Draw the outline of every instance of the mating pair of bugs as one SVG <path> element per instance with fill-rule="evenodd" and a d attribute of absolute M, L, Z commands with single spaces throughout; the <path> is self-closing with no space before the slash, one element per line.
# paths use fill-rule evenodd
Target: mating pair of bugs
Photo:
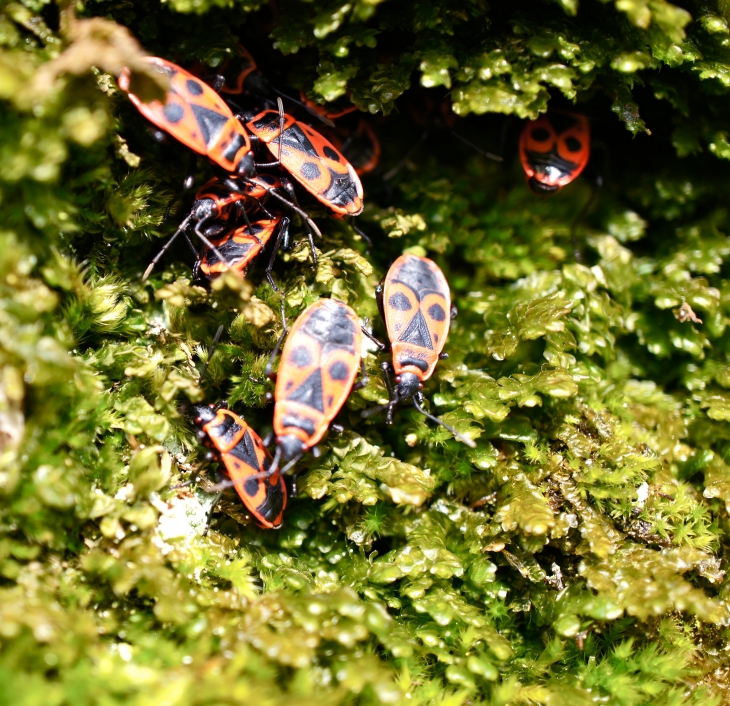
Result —
<path fill-rule="evenodd" d="M 363 369 L 362 387 L 367 381 L 361 357 L 363 334 L 373 337 L 361 327 L 357 315 L 348 305 L 333 299 L 322 299 L 308 307 L 298 318 L 286 337 L 276 378 L 273 430 L 276 446 L 272 457 L 261 439 L 242 418 L 223 405 L 197 405 L 194 409 L 194 422 L 199 428 L 199 437 L 223 465 L 230 479 L 223 486 L 233 486 L 260 526 L 267 528 L 279 528 L 286 505 L 287 491 L 283 478 L 307 452 L 320 455 L 317 447 L 354 388 L 358 369 Z M 387 423 L 391 423 L 395 405 L 410 400 L 418 412 L 446 428 L 458 439 L 473 448 L 475 443 L 423 409 L 423 382 L 430 377 L 441 357 L 453 316 L 449 286 L 440 268 L 431 260 L 406 253 L 394 262 L 376 293 L 390 344 L 385 346 L 374 339 L 381 351 L 391 348 L 392 362 L 382 364 L 389 397 L 388 403 L 362 413 L 366 417 L 387 409 Z M 272 355 L 272 361 L 282 344 L 283 336 Z"/>
<path fill-rule="evenodd" d="M 287 242 L 289 219 L 264 207 L 265 199 L 274 198 L 302 217 L 306 223 L 314 267 L 317 261 L 312 234 L 321 235 L 317 226 L 297 204 L 292 185 L 288 180 L 269 174 L 256 174 L 261 169 L 282 168 L 297 182 L 339 217 L 356 216 L 363 210 L 363 190 L 358 174 L 345 157 L 317 131 L 284 112 L 280 97 L 277 110 L 267 109 L 256 114 L 244 111 L 234 113 L 226 101 L 208 84 L 175 64 L 157 57 L 146 57 L 145 61 L 170 78 L 170 88 L 163 101 L 144 103 L 131 91 L 129 71 L 123 70 L 118 83 L 145 118 L 194 151 L 209 158 L 219 175 L 199 192 L 191 212 L 145 272 L 145 277 L 176 238 L 191 227 L 205 245 L 196 265 L 196 273 L 210 277 L 228 269 L 242 273 L 276 232 L 277 238 L 272 259 L 279 247 Z M 233 86 L 221 83 L 221 90 L 228 93 L 242 92 L 256 66 L 242 47 L 239 52 L 246 61 Z M 254 146 L 264 144 L 274 161 L 254 161 Z M 270 261 L 267 276 L 274 287 Z"/>

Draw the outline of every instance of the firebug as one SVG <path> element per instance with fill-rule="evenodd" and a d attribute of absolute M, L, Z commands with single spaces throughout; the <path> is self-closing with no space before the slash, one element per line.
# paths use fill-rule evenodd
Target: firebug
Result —
<path fill-rule="evenodd" d="M 450 431 L 458 439 L 473 448 L 475 443 L 423 409 L 423 382 L 431 377 L 439 360 L 447 356 L 442 351 L 448 334 L 453 313 L 448 283 L 440 268 L 430 259 L 404 253 L 390 267 L 383 283 L 375 290 L 378 303 L 387 331 L 392 353 L 392 363 L 384 362 L 382 366 L 389 395 L 389 403 L 362 413 L 365 417 L 387 408 L 386 424 L 392 423 L 394 409 L 400 402 L 411 400 L 417 411 Z M 380 344 L 383 351 L 388 347 Z M 395 375 L 393 384 L 391 374 Z"/>

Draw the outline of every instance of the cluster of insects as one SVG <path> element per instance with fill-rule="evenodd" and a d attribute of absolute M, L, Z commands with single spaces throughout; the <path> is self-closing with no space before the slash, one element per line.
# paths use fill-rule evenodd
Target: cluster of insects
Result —
<path fill-rule="evenodd" d="M 149 64 L 171 80 L 165 100 L 146 103 L 132 92 L 129 72 L 123 71 L 118 85 L 153 126 L 209 160 L 216 175 L 198 191 L 188 214 L 144 274 L 145 279 L 176 238 L 182 235 L 196 254 L 192 280 L 204 284 L 227 270 L 243 276 L 253 261 L 270 248 L 265 274 L 273 289 L 278 289 L 271 272 L 278 249 L 290 247 L 289 227 L 292 213 L 301 217 L 306 229 L 313 265 L 316 269 L 315 239 L 320 229 L 298 203 L 296 187 L 302 187 L 338 218 L 355 217 L 363 211 L 363 189 L 359 176 L 375 169 L 381 150 L 371 126 L 354 116 L 347 127 L 332 122 L 353 113 L 355 107 L 329 111 L 306 100 L 291 100 L 325 125 L 317 129 L 285 112 L 281 98 L 260 73 L 248 52 L 239 46 L 236 57 L 208 82 L 199 66 L 188 71 L 163 58 L 147 57 Z M 440 268 L 432 260 L 405 253 L 393 263 L 375 293 L 389 342 L 382 344 L 363 328 L 354 309 L 336 299 L 321 299 L 307 308 L 288 331 L 286 326 L 266 369 L 270 377 L 274 359 L 281 352 L 274 393 L 273 433 L 264 440 L 224 403 L 194 406 L 192 415 L 201 442 L 209 448 L 209 457 L 219 461 L 228 477 L 218 488 L 233 487 L 257 523 L 264 528 L 280 528 L 288 497 L 284 476 L 292 473 L 305 454 L 319 455 L 319 445 L 353 389 L 368 382 L 361 355 L 364 334 L 392 358 L 381 365 L 389 397 L 388 402 L 363 413 L 364 418 L 383 411 L 391 424 L 396 406 L 409 401 L 417 411 L 450 431 L 457 439 L 473 448 L 475 443 L 424 410 L 422 388 L 441 358 L 453 315 L 449 285 Z M 532 191 L 553 194 L 578 176 L 587 164 L 590 146 L 588 122 L 582 115 L 550 115 L 526 124 L 519 140 L 519 155 Z M 236 102 L 254 97 L 257 110 L 246 110 Z M 190 236 L 195 235 L 202 244 L 199 251 Z"/>

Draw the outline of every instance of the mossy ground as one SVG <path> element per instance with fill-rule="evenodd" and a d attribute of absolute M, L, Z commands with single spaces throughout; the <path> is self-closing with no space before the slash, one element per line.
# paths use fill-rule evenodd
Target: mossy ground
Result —
<path fill-rule="evenodd" d="M 730 8 L 724 0 L 670 4 L 664 0 L 465 2 L 444 0 L 261 2 L 240 0 L 94 1 L 75 8 L 39 0 L 3 4 L 0 16 L 0 704 L 441 704 L 713 704 L 728 701 L 730 446 L 730 211 Z M 376 355 L 367 356 L 372 384 L 353 395 L 342 419 L 346 432 L 329 437 L 321 460 L 308 460 L 280 532 L 256 530 L 234 495 L 224 500 L 209 536 L 201 536 L 210 495 L 179 483 L 207 468 L 189 422 L 178 411 L 183 401 L 226 398 L 263 435 L 272 415 L 258 379 L 279 332 L 279 297 L 255 272 L 247 283 L 223 277 L 209 293 L 190 287 L 190 261 L 182 247 L 167 257 L 146 285 L 140 274 L 185 212 L 184 200 L 162 221 L 188 167 L 185 150 L 152 142 L 140 117 L 109 76 L 128 64 L 145 91 L 160 91 L 139 66 L 139 51 L 124 26 L 151 52 L 184 64 L 198 58 L 215 67 L 241 38 L 272 81 L 329 101 L 345 95 L 368 114 L 383 144 L 382 168 L 365 180 L 366 210 L 360 224 L 376 242 L 370 254 L 351 229 L 305 199 L 324 234 L 316 275 L 303 242 L 276 267 L 290 321 L 317 297 L 331 292 L 377 323 L 373 289 L 392 259 L 406 249 L 431 256 L 445 269 L 459 313 L 446 348 L 450 355 L 426 387 L 433 411 L 479 442 L 473 451 L 404 408 L 391 428 L 359 414 L 385 397 Z M 564 108 L 574 102 L 592 119 L 593 157 L 587 177 L 542 201 L 528 192 L 515 154 L 520 118 L 545 110 L 549 101 Z M 455 131 L 506 159 L 501 165 L 481 157 L 442 128 L 439 104 L 447 94 L 459 116 Z M 196 381 L 218 325 L 227 327 L 202 391 Z M 580 219 L 598 173 L 605 185 Z M 583 256 L 576 262 L 570 240 L 574 233 Z"/>

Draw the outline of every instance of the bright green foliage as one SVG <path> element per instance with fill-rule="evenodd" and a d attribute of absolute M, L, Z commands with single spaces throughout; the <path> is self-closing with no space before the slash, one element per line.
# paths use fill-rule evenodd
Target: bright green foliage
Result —
<path fill-rule="evenodd" d="M 730 212 L 730 5 L 719 0 L 673 4 L 664 0 L 417 0 L 336 2 L 203 0 L 88 0 L 84 7 L 24 0 L 0 11 L 0 704 L 332 704 L 637 706 L 728 703 L 730 507 Z M 289 321 L 323 294 L 347 300 L 381 337 L 373 291 L 391 260 L 405 250 L 433 257 L 445 269 L 458 310 L 441 365 L 425 389 L 433 412 L 478 443 L 473 451 L 407 408 L 398 409 L 393 427 L 359 413 L 387 399 L 376 354 L 365 357 L 371 384 L 352 395 L 342 418 L 345 432 L 327 438 L 321 459 L 307 458 L 280 532 L 258 530 L 232 491 L 220 503 L 209 535 L 203 533 L 213 497 L 206 491 L 209 466 L 180 405 L 226 398 L 263 436 L 272 418 L 260 378 L 279 333 L 280 296 L 254 271 L 245 283 L 228 274 L 207 290 L 191 286 L 184 244 L 172 250 L 145 285 L 140 275 L 190 203 L 177 197 L 189 161 L 183 149 L 152 142 L 138 113 L 116 87 L 113 76 L 130 66 L 137 91 L 152 98 L 166 87 L 144 69 L 134 37 L 149 52 L 186 64 L 201 58 L 214 72 L 241 37 L 274 85 L 321 101 L 350 100 L 368 115 L 384 146 L 381 171 L 365 179 L 366 211 L 359 224 L 376 242 L 370 254 L 346 222 L 332 220 L 312 199 L 301 199 L 323 230 L 318 271 L 312 272 L 301 225 L 293 223 L 296 245 L 275 267 Z M 594 169 L 605 182 L 598 194 L 581 179 L 550 200 L 529 193 L 515 155 L 519 119 L 545 110 L 549 102 L 565 110 L 574 101 L 591 119 Z M 446 91 L 458 116 L 454 132 L 507 159 L 501 164 L 483 158 L 443 129 Z M 226 329 L 201 390 L 198 377 L 220 324 Z M 211 174 L 200 159 L 198 184 Z"/>

